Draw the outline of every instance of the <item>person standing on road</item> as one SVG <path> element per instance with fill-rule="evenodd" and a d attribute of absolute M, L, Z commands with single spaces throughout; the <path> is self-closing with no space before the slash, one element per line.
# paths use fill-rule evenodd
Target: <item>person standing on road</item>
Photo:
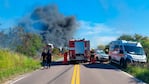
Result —
<path fill-rule="evenodd" d="M 47 56 L 46 49 L 43 49 L 41 56 L 43 69 L 46 68 L 47 64 Z"/>
<path fill-rule="evenodd" d="M 52 47 L 49 43 L 47 46 L 47 65 L 50 69 L 52 58 Z"/>

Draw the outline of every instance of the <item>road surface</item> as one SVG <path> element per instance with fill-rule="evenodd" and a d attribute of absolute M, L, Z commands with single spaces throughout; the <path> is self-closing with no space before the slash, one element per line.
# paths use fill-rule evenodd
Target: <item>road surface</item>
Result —
<path fill-rule="evenodd" d="M 84 64 L 66 65 L 62 65 L 61 62 L 53 62 L 51 68 L 49 69 L 40 70 L 34 71 L 35 72 L 23 76 L 10 82 L 10 84 L 144 84 L 142 83 L 131 76 L 128 75 L 122 71 L 113 66 L 109 64 L 95 63 L 97 64 L 90 64 L 86 63 Z"/>

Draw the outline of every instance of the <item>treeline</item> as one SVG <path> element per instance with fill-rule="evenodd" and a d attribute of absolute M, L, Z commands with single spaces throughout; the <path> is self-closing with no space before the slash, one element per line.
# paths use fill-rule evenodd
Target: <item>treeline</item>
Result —
<path fill-rule="evenodd" d="M 23 29 L 24 28 L 18 27 L 13 27 L 15 28 L 11 28 L 7 31 L 1 31 L 0 34 L 0 39 L 1 37 L 0 43 L 0 47 L 2 48 L 6 48 L 11 50 L 14 51 L 21 53 L 25 55 L 33 57 L 36 56 L 37 53 L 41 48 L 43 46 L 42 39 L 38 34 L 28 32 Z"/>
<path fill-rule="evenodd" d="M 39 34 L 31 32 L 25 31 L 24 28 L 18 26 L 16 27 L 8 29 L 10 30 L 4 31 L 0 31 L 0 48 L 3 49 L 8 49 L 12 51 L 18 52 L 25 55 L 30 57 L 34 57 L 40 54 L 43 48 L 46 44 L 43 41 L 43 39 Z M 53 53 L 55 54 L 59 54 L 60 52 L 61 51 L 57 48 L 52 49 L 54 50 Z"/>

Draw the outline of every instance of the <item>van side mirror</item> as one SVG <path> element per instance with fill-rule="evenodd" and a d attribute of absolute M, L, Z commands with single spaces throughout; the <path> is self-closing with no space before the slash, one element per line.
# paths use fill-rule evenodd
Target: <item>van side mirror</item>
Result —
<path fill-rule="evenodd" d="M 144 54 L 147 56 L 147 53 Z"/>
<path fill-rule="evenodd" d="M 123 50 L 119 50 L 121 51 L 119 52 L 120 54 L 124 54 Z"/>

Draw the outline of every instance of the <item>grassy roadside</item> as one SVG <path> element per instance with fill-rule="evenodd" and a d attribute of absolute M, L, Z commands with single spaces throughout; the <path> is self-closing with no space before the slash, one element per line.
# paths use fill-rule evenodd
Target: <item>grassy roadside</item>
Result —
<path fill-rule="evenodd" d="M 0 50 L 0 84 L 3 83 L 3 82 L 8 80 L 18 75 L 23 74 L 28 72 L 33 71 L 41 67 L 40 62 L 42 61 L 36 60 L 35 60 L 24 55 L 18 53 L 12 52 L 8 50 Z M 59 59 L 63 57 L 64 56 L 57 55 L 53 55 L 53 59 L 52 60 L 54 61 Z"/>
<path fill-rule="evenodd" d="M 13 52 L 11 52 L 8 50 L 0 50 L 0 83 L 1 83 L 7 79 L 11 78 L 11 77 L 19 74 L 23 74 L 23 73 L 31 71 L 36 69 L 40 67 L 40 62 L 36 60 L 34 60 L 31 58 L 29 58 L 21 54 Z"/>
<path fill-rule="evenodd" d="M 124 69 L 125 72 L 127 72 L 137 78 L 147 83 L 148 84 L 149 84 L 149 67 L 135 66 L 129 65 L 127 69 Z"/>

